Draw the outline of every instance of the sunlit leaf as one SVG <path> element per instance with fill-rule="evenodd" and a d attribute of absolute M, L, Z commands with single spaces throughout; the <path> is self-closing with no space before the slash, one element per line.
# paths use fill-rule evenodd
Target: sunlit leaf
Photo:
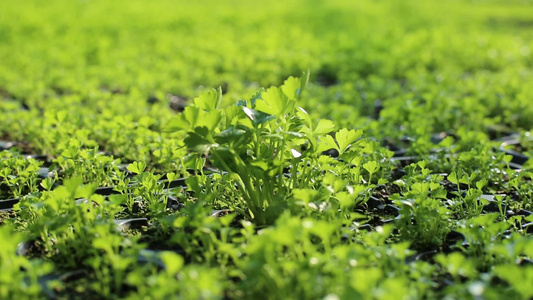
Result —
<path fill-rule="evenodd" d="M 222 91 L 220 87 L 216 89 L 211 89 L 205 92 L 201 95 L 193 100 L 194 104 L 200 108 L 206 111 L 211 111 L 219 108 L 222 100 Z"/>

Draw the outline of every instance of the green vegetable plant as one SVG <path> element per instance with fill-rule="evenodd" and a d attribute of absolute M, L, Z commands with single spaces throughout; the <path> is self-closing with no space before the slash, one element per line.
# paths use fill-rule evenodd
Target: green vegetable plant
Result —
<path fill-rule="evenodd" d="M 483 179 L 476 181 L 478 173 L 466 174 L 463 170 L 459 170 L 459 172 L 453 172 L 447 177 L 448 181 L 456 184 L 457 188 L 456 194 L 458 201 L 456 201 L 456 212 L 464 218 L 473 217 L 480 215 L 483 209 L 484 205 L 489 202 L 485 199 L 481 198 L 484 186 L 488 183 L 487 179 Z M 461 184 L 467 187 L 464 192 L 461 188 Z M 475 188 L 472 186 L 475 182 Z"/>
<path fill-rule="evenodd" d="M 148 212 L 149 214 L 156 215 L 164 211 L 168 197 L 168 192 L 164 192 L 165 186 L 165 182 L 161 180 L 163 176 L 146 171 L 146 163 L 142 162 L 134 162 L 128 165 L 127 170 L 135 175 L 130 178 L 126 178 L 122 172 L 119 172 L 117 178 L 118 182 L 114 189 L 118 191 L 126 198 L 126 205 L 129 212 L 132 213 Z M 166 179 L 175 177 L 175 174 L 171 175 L 169 174 Z"/>
<path fill-rule="evenodd" d="M 42 163 L 30 158 L 31 159 L 26 159 L 16 152 L 6 151 L 2 151 L 0 154 L 0 199 L 15 198 L 23 196 L 29 193 L 33 193 L 38 191 L 38 185 L 39 181 L 37 173 Z"/>
<path fill-rule="evenodd" d="M 511 189 L 517 193 L 520 200 L 519 205 L 527 210 L 531 210 L 533 207 L 533 173 L 530 171 L 522 171 L 512 177 L 509 181 L 509 185 Z"/>
<path fill-rule="evenodd" d="M 54 268 L 53 264 L 49 262 L 45 262 L 40 259 L 30 259 L 26 257 L 17 256 L 17 248 L 19 244 L 23 239 L 22 235 L 14 231 L 12 227 L 5 225 L 0 227 L 0 240 L 4 241 L 0 251 L 0 265 L 2 269 L 0 273 L 0 297 L 3 299 L 24 299 L 37 298 L 42 296 L 42 290 L 50 288 L 41 284 L 40 277 L 44 276 L 52 272 Z"/>
<path fill-rule="evenodd" d="M 404 186 L 405 191 L 400 194 L 393 194 L 392 199 L 400 208 L 400 216 L 396 221 L 401 239 L 412 241 L 412 247 L 419 249 L 442 246 L 446 236 L 450 232 L 452 223 L 450 209 L 443 203 L 447 196 L 447 192 L 440 184 L 444 176 L 436 175 L 430 175 L 430 170 L 426 168 L 427 161 L 421 161 L 417 164 L 412 164 L 410 167 L 411 172 L 416 169 L 420 175 L 411 177 Z"/>
<path fill-rule="evenodd" d="M 239 190 L 239 195 L 246 204 L 245 214 L 250 216 L 257 224 L 270 224 L 286 209 L 293 209 L 293 205 L 286 200 L 290 198 L 292 189 L 300 182 L 300 189 L 306 187 L 301 185 L 304 181 L 311 185 L 305 166 L 314 166 L 322 152 L 332 148 L 338 150 L 341 156 L 350 151 L 361 136 L 361 131 L 343 129 L 335 134 L 336 141 L 328 133 L 334 129 L 333 124 L 327 121 L 322 121 L 314 128 L 307 113 L 303 109 L 296 107 L 296 101 L 300 96 L 308 80 L 307 74 L 301 79 L 290 77 L 280 88 L 274 87 L 260 91 L 247 101 L 240 101 L 231 106 L 220 108 L 221 99 L 221 90 L 212 90 L 195 99 L 182 113 L 168 124 L 167 131 L 184 130 L 188 133 L 184 144 L 197 159 L 207 156 L 210 163 L 221 171 L 226 172 L 231 184 L 235 184 Z M 287 170 L 291 175 L 287 176 Z"/>
<path fill-rule="evenodd" d="M 59 156 L 53 160 L 53 167 L 57 168 L 59 178 L 64 178 L 81 177 L 85 183 L 94 183 L 101 187 L 113 185 L 113 177 L 119 169 L 120 160 L 98 153 L 98 147 L 87 149 L 82 148 L 82 146 L 78 140 L 72 140 L 65 147 Z"/>
<path fill-rule="evenodd" d="M 87 278 L 94 278 L 90 288 L 95 291 L 102 297 L 109 297 L 122 291 L 125 283 L 125 273 L 136 266 L 138 256 L 143 247 L 132 238 L 128 239 L 118 231 L 113 219 L 122 209 L 120 201 L 106 201 L 102 196 L 94 194 L 96 184 L 83 184 L 82 177 L 74 177 L 65 180 L 64 184 L 50 191 L 45 191 L 38 197 L 26 197 L 18 204 L 16 208 L 20 215 L 25 217 L 26 223 L 19 225 L 34 233 L 25 237 L 25 243 L 38 251 L 26 255 L 34 255 L 39 254 L 51 261 L 59 268 L 74 269 L 82 269 L 87 271 Z M 66 256 L 62 254 L 67 252 L 71 254 Z M 75 202 L 75 198 L 83 201 Z"/>
<path fill-rule="evenodd" d="M 493 263 L 496 258 L 487 254 L 485 249 L 490 247 L 489 245 L 494 244 L 505 237 L 501 233 L 509 227 L 506 223 L 496 222 L 494 221 L 498 218 L 498 214 L 485 214 L 459 222 L 457 230 L 464 235 L 469 245 L 466 249 L 462 246 L 459 246 L 464 252 L 470 256 L 479 258 L 478 265 L 481 267 L 485 267 Z"/>

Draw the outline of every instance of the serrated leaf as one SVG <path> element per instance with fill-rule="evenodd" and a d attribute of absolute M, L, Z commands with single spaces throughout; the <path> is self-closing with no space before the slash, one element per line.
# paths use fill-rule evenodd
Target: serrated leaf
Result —
<path fill-rule="evenodd" d="M 187 106 L 182 113 L 183 117 L 188 123 L 190 128 L 191 128 L 195 127 L 199 118 L 200 110 L 201 109 L 195 106 Z"/>
<path fill-rule="evenodd" d="M 127 166 L 127 170 L 135 174 L 138 174 L 143 173 L 146 167 L 146 163 L 142 161 L 138 162 L 134 162 L 132 163 Z"/>
<path fill-rule="evenodd" d="M 222 118 L 222 112 L 217 110 L 205 111 L 197 107 L 193 106 L 188 106 L 182 113 L 170 121 L 167 125 L 164 130 L 166 132 L 171 132 L 181 130 L 191 130 L 196 127 L 205 127 L 212 131 L 218 126 Z"/>
<path fill-rule="evenodd" d="M 226 128 L 232 125 L 236 119 L 240 118 L 242 117 L 241 113 L 242 109 L 243 106 L 236 105 L 232 105 L 225 108 L 223 114 L 225 122 L 224 123 L 224 128 Z"/>
<path fill-rule="evenodd" d="M 362 130 L 349 130 L 345 128 L 344 128 L 340 130 L 335 134 L 335 139 L 336 139 L 339 146 L 339 153 L 341 154 L 345 152 L 348 148 L 362 136 L 363 132 Z"/>
<path fill-rule="evenodd" d="M 199 114 L 199 118 L 195 126 L 204 127 L 208 128 L 210 132 L 214 130 L 219 124 L 222 118 L 222 113 L 217 110 L 213 110 L 208 112 L 201 111 Z"/>
<path fill-rule="evenodd" d="M 280 89 L 276 87 L 271 87 L 262 93 L 262 100 L 257 100 L 254 109 L 272 115 L 276 116 L 280 116 L 284 115 L 288 107 L 288 99 Z"/>
<path fill-rule="evenodd" d="M 301 83 L 299 78 L 293 77 L 292 76 L 287 79 L 286 79 L 284 83 L 281 87 L 281 89 L 288 99 L 294 99 L 299 95 L 301 86 Z"/>
<path fill-rule="evenodd" d="M 363 164 L 363 168 L 370 173 L 373 174 L 379 169 L 379 164 L 375 161 L 370 161 L 368 162 Z"/>
<path fill-rule="evenodd" d="M 251 97 L 249 101 L 251 105 L 251 107 L 255 107 L 256 103 L 258 99 L 262 99 L 262 93 L 266 90 L 263 88 L 261 88 Z"/>
<path fill-rule="evenodd" d="M 193 100 L 194 104 L 198 107 L 206 111 L 210 111 L 213 110 L 218 109 L 222 100 L 222 91 L 220 86 L 218 89 L 211 89 L 205 92 L 201 95 Z"/>

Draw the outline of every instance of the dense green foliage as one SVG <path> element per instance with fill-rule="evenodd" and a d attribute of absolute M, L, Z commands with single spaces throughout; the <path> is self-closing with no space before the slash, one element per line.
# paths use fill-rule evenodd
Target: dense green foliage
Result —
<path fill-rule="evenodd" d="M 226 299 L 527 299 L 533 297 L 533 180 L 533 81 L 533 4 L 526 0 L 499 1 L 287 0 L 258 4 L 252 1 L 6 1 L 0 2 L 0 270 L 0 299 L 52 298 Z"/>

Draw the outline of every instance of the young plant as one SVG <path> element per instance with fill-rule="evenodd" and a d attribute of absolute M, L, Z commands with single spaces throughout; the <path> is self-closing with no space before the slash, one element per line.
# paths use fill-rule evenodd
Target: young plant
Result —
<path fill-rule="evenodd" d="M 41 277 L 51 273 L 53 269 L 53 264 L 49 262 L 44 262 L 39 259 L 31 259 L 17 255 L 17 248 L 22 240 L 22 235 L 13 231 L 11 227 L 3 224 L 0 228 L 0 241 L 2 241 L 2 247 L 0 247 L 0 265 L 2 270 L 0 273 L 0 298 L 5 299 L 34 299 L 44 297 L 43 290 L 48 287 L 41 285 Z"/>
<path fill-rule="evenodd" d="M 199 97 L 168 125 L 167 130 L 185 130 L 188 134 L 185 143 L 190 152 L 196 154 L 197 158 L 208 156 L 210 162 L 221 171 L 228 173 L 228 177 L 238 187 L 240 196 L 246 204 L 247 213 L 258 225 L 270 224 L 286 209 L 294 205 L 287 201 L 300 176 L 306 176 L 304 172 L 296 173 L 300 166 L 314 165 L 322 151 L 333 148 L 338 149 L 341 155 L 348 151 L 359 138 L 363 132 L 352 130 L 341 130 L 336 134 L 337 142 L 327 135 L 333 128 L 331 123 L 322 122 L 313 129 L 311 120 L 304 110 L 296 107 L 296 101 L 300 96 L 307 82 L 307 76 L 302 79 L 290 77 L 280 88 L 272 87 L 266 90 L 261 90 L 248 101 L 239 101 L 235 105 L 220 109 L 221 97 L 221 90 L 212 90 Z M 286 170 L 292 171 L 290 177 L 285 174 Z"/>
<path fill-rule="evenodd" d="M 100 186 L 111 186 L 113 183 L 112 177 L 118 172 L 118 164 L 121 162 L 112 157 L 103 155 L 98 152 L 98 146 L 91 149 L 83 149 L 79 141 L 75 140 L 71 140 L 65 148 L 57 158 L 53 160 L 54 165 L 58 167 L 58 173 L 63 178 L 81 177 L 84 183 L 94 183 Z"/>
<path fill-rule="evenodd" d="M 15 152 L 7 151 L 2 151 L 0 154 L 0 199 L 16 198 L 38 191 L 38 171 L 43 162 L 39 162 L 33 159 L 27 159 Z"/>

